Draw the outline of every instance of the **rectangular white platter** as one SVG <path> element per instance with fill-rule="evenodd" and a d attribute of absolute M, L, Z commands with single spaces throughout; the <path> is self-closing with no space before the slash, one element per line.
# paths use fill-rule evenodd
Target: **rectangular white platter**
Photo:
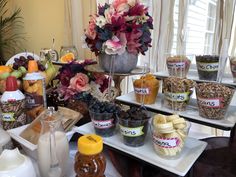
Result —
<path fill-rule="evenodd" d="M 179 158 L 174 160 L 166 159 L 159 157 L 155 152 L 152 145 L 151 135 L 150 132 L 147 135 L 144 145 L 139 147 L 130 147 L 124 144 L 123 141 L 122 136 L 117 131 L 116 134 L 110 137 L 104 138 L 103 139 L 105 144 L 113 148 L 128 154 L 149 163 L 161 168 L 167 171 L 171 172 L 180 176 L 185 176 L 194 163 L 207 146 L 207 143 L 190 137 L 186 139 L 185 147 L 184 148 Z M 79 127 L 75 127 L 73 130 L 81 134 L 90 134 L 95 133 L 95 131 L 91 122 Z"/>
<path fill-rule="evenodd" d="M 216 128 L 220 128 L 220 127 L 226 130 L 233 128 L 235 124 L 236 120 L 236 106 L 230 106 L 227 113 L 225 118 L 220 120 L 207 119 L 200 116 L 199 115 L 198 108 L 196 102 L 196 100 L 192 99 L 189 104 L 189 105 L 185 111 L 179 111 L 178 113 L 179 115 L 190 119 L 195 120 L 198 122 L 206 123 L 207 124 L 219 126 Z M 161 94 L 159 93 L 157 97 L 156 101 L 154 104 L 146 105 L 144 106 L 147 108 L 158 111 L 169 113 L 173 113 L 173 110 L 170 109 L 163 106 L 162 102 L 163 98 L 163 94 Z M 118 97 L 115 99 L 122 102 L 122 103 L 126 103 L 128 105 L 129 103 L 137 105 L 140 105 L 140 103 L 136 102 L 134 91 L 129 93 Z"/>
<path fill-rule="evenodd" d="M 197 82 L 213 82 L 217 83 L 216 81 L 200 80 L 198 76 L 198 73 L 195 71 L 189 71 L 188 76 L 187 74 L 187 78 L 193 80 Z M 236 83 L 233 82 L 233 77 L 231 75 L 227 74 L 225 74 L 222 79 L 222 84 L 232 86 L 236 86 Z M 157 72 L 153 74 L 158 78 L 165 78 L 169 77 L 169 76 L 168 72 L 164 72 L 165 71 L 161 72 Z"/>

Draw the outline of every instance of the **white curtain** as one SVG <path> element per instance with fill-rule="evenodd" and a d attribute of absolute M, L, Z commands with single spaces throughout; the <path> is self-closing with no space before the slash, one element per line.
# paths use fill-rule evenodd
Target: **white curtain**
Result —
<path fill-rule="evenodd" d="M 78 51 L 78 57 L 81 59 L 90 58 L 94 58 L 94 56 L 88 49 L 84 49 L 83 46 L 83 41 L 84 31 L 88 25 L 89 17 L 89 15 L 96 13 L 97 6 L 95 0 L 64 0 L 65 8 L 65 22 L 64 41 L 64 45 L 75 45 Z"/>
<path fill-rule="evenodd" d="M 177 39 L 177 41 L 176 54 L 180 55 L 184 55 L 186 52 L 186 44 L 187 30 L 186 25 L 187 27 L 187 18 L 188 12 L 189 0 L 179 0 L 178 19 Z"/>

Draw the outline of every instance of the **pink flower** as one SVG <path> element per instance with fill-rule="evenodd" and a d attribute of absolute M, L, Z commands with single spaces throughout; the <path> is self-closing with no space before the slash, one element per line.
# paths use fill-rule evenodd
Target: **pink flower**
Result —
<path fill-rule="evenodd" d="M 77 73 L 74 77 L 70 79 L 70 84 L 69 88 L 71 88 L 79 92 L 84 91 L 88 91 L 90 89 L 89 84 L 89 80 L 88 76 L 82 73 Z"/>
<path fill-rule="evenodd" d="M 115 12 L 113 7 L 109 7 L 111 8 L 106 9 L 104 13 L 105 17 L 107 21 L 107 22 L 111 24 L 112 22 L 111 17 L 112 19 L 112 17 Z"/>
<path fill-rule="evenodd" d="M 89 22 L 89 25 L 85 33 L 86 36 L 91 39 L 95 39 L 96 35 L 97 34 L 95 28 L 96 30 L 96 17 L 95 16 L 91 16 L 91 18 Z"/>
<path fill-rule="evenodd" d="M 126 49 L 125 50 L 127 42 L 126 38 L 125 33 L 120 33 L 119 38 L 117 36 L 113 36 L 111 40 L 107 40 L 105 43 L 105 53 L 110 54 L 108 55 L 116 54 L 120 55 L 124 53 Z"/>
<path fill-rule="evenodd" d="M 116 9 L 121 5 L 123 4 L 127 4 L 127 0 L 114 0 L 112 4 L 112 6 Z"/>

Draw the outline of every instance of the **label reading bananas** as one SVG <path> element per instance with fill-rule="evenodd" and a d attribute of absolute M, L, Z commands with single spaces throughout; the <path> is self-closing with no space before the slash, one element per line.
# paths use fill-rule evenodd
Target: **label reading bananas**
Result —
<path fill-rule="evenodd" d="M 114 119 L 104 120 L 96 120 L 92 119 L 92 122 L 95 128 L 100 129 L 105 129 L 110 128 L 114 126 Z"/>
<path fill-rule="evenodd" d="M 125 127 L 121 125 L 120 126 L 120 131 L 123 136 L 132 137 L 136 137 L 140 136 L 144 134 L 143 129 L 144 126 L 137 127 L 133 128 Z"/>
<path fill-rule="evenodd" d="M 170 70 L 175 69 L 184 69 L 186 64 L 185 62 L 168 62 L 167 65 L 168 69 L 172 69 Z"/>
<path fill-rule="evenodd" d="M 205 71 L 218 71 L 219 62 L 218 64 L 218 62 L 214 63 L 207 63 L 197 62 L 197 66 L 198 70 Z"/>
<path fill-rule="evenodd" d="M 149 88 L 134 88 L 135 93 L 138 94 L 142 95 L 146 95 L 150 93 Z"/>
<path fill-rule="evenodd" d="M 180 93 L 176 93 L 166 92 L 164 94 L 166 99 L 172 101 L 179 102 L 183 102 L 189 100 L 189 92 Z"/>
<path fill-rule="evenodd" d="M 153 136 L 153 143 L 157 145 L 158 146 L 162 147 L 163 148 L 174 148 L 178 146 L 179 146 L 180 142 L 181 141 L 177 138 L 168 138 L 158 137 L 154 135 Z"/>
<path fill-rule="evenodd" d="M 204 98 L 198 98 L 198 103 L 202 106 L 212 108 L 219 108 L 223 107 L 222 101 L 223 103 L 223 98 L 212 98 L 208 99 Z"/>

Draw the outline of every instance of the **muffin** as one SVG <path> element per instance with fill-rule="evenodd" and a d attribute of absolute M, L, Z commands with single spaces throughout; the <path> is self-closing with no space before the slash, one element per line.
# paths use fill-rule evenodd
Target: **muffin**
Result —
<path fill-rule="evenodd" d="M 159 82 L 155 77 L 154 75 L 150 74 L 145 74 L 147 75 L 143 76 L 139 79 L 134 80 L 133 84 L 135 93 L 136 101 L 140 103 L 148 104 L 152 104 L 155 103 L 156 98 L 159 88 Z"/>

